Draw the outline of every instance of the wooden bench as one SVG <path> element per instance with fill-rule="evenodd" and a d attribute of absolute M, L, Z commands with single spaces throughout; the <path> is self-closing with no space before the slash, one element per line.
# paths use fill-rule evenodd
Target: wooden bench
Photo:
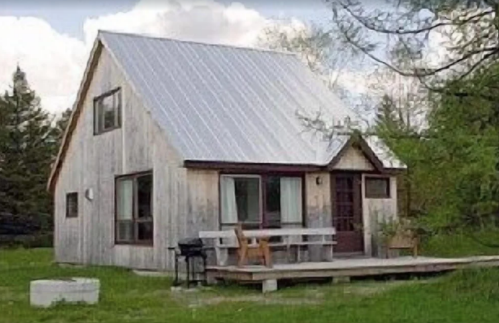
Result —
<path fill-rule="evenodd" d="M 297 247 L 297 261 L 300 262 L 300 247 L 305 246 L 322 246 L 327 249 L 326 256 L 327 260 L 332 260 L 333 256 L 333 247 L 336 243 L 332 238 L 336 233 L 335 228 L 330 227 L 328 228 L 300 228 L 278 229 L 248 230 L 243 231 L 245 237 L 250 241 L 249 245 L 254 247 L 258 246 L 258 239 L 265 238 L 280 237 L 280 242 L 270 242 L 268 247 L 285 247 L 289 258 L 291 247 Z M 234 229 L 218 231 L 199 231 L 199 238 L 204 239 L 210 239 L 214 240 L 214 248 L 216 256 L 217 265 L 222 266 L 227 265 L 229 249 L 235 249 L 239 247 Z M 309 239 L 316 236 L 319 239 Z M 302 238 L 307 237 L 307 239 Z"/>

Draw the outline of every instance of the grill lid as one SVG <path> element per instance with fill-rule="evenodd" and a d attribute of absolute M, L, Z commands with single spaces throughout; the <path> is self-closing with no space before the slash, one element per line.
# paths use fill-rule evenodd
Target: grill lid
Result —
<path fill-rule="evenodd" d="M 196 248 L 203 247 L 203 243 L 201 239 L 199 238 L 185 238 L 180 240 L 179 239 L 178 246 L 182 248 Z"/>

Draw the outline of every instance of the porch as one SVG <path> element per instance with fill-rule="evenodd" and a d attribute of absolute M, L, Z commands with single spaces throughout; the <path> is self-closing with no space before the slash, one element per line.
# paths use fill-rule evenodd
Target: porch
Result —
<path fill-rule="evenodd" d="M 210 281 L 223 280 L 239 282 L 261 282 L 263 292 L 276 290 L 278 280 L 293 280 L 317 278 L 331 278 L 335 280 L 348 280 L 352 277 L 377 276 L 391 274 L 412 274 L 444 272 L 473 267 L 499 267 L 499 256 L 477 256 L 463 258 L 403 257 L 390 259 L 370 258 L 336 259 L 330 262 L 307 262 L 291 264 L 277 264 L 270 268 L 262 266 L 246 266 L 242 267 L 232 266 L 208 266 L 205 273 Z"/>

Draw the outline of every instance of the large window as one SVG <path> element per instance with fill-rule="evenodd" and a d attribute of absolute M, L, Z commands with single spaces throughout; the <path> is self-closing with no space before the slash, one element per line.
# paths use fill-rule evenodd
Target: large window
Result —
<path fill-rule="evenodd" d="M 121 91 L 119 87 L 102 95 L 94 99 L 94 134 L 100 134 L 120 127 L 121 123 L 121 104 L 122 106 Z"/>
<path fill-rule="evenodd" d="M 222 225 L 231 225 L 241 222 L 246 229 L 269 228 L 279 228 L 284 226 L 293 225 L 301 226 L 303 221 L 302 212 L 302 177 L 246 175 L 222 175 L 220 180 L 221 186 L 221 219 Z"/>
<path fill-rule="evenodd" d="M 143 173 L 139 174 L 119 177 L 116 181 L 116 242 L 128 244 L 153 244 L 153 178 L 152 173 Z"/>
<path fill-rule="evenodd" d="M 66 194 L 66 217 L 69 218 L 76 218 L 78 215 L 78 193 L 74 192 Z"/>
<path fill-rule="evenodd" d="M 390 179 L 387 177 L 365 177 L 365 190 L 366 198 L 377 198 L 386 199 L 390 198 Z"/>

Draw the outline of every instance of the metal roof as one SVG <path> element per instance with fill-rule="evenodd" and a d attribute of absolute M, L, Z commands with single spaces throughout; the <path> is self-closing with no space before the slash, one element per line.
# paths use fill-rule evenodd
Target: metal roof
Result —
<path fill-rule="evenodd" d="M 270 51 L 193 42 L 101 31 L 98 37 L 116 60 L 154 118 L 168 135 L 169 139 L 184 160 L 230 162 L 327 165 L 348 139 L 340 136 L 328 142 L 323 142 L 304 128 L 296 112 L 309 113 L 316 111 L 338 119 L 349 117 L 356 120 L 356 115 L 345 106 L 295 55 Z M 404 167 L 393 155 L 385 154 L 388 148 L 378 141 L 373 149 L 387 167 Z"/>

